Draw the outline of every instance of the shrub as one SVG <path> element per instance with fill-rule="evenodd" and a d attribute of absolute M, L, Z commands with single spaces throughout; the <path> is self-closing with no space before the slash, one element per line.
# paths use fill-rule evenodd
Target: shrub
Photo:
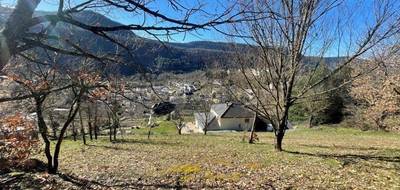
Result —
<path fill-rule="evenodd" d="M 12 165 L 23 162 L 25 160 L 31 155 L 32 151 L 38 148 L 39 142 L 35 128 L 34 122 L 21 114 L 18 113 L 14 115 L 7 116 L 0 121 L 0 137 L 1 141 L 0 148 L 0 159 L 6 159 Z"/>

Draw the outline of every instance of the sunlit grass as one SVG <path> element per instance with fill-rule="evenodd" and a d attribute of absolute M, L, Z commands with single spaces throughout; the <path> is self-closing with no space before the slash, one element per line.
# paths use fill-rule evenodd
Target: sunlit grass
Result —
<path fill-rule="evenodd" d="M 255 144 L 249 144 L 243 140 L 244 132 L 230 133 L 210 133 L 206 136 L 201 134 L 178 135 L 172 122 L 166 121 L 160 123 L 159 127 L 152 129 L 152 136 L 147 140 L 147 129 L 132 129 L 132 135 L 122 137 L 118 136 L 118 143 L 110 143 L 107 136 L 95 141 L 88 140 L 88 145 L 84 146 L 80 140 L 75 142 L 69 139 L 64 141 L 61 158 L 61 171 L 105 183 L 111 183 L 110 178 L 116 181 L 125 181 L 141 179 L 141 183 L 178 183 L 196 187 L 224 187 L 223 184 L 228 183 L 236 187 L 247 187 L 262 188 L 266 184 L 279 188 L 315 188 L 360 189 L 368 188 L 377 189 L 393 189 L 400 188 L 400 134 L 371 131 L 364 131 L 336 126 L 325 126 L 311 129 L 300 127 L 287 133 L 284 140 L 284 152 L 276 152 L 273 145 L 274 137 L 272 133 L 258 133 L 260 141 Z"/>

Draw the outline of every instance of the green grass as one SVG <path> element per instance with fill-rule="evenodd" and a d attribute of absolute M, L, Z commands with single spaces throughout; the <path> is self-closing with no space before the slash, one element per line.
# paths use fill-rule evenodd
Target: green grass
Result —
<path fill-rule="evenodd" d="M 61 156 L 61 171 L 112 186 L 118 184 L 133 181 L 144 185 L 178 184 L 193 188 L 209 188 L 213 187 L 228 188 L 268 188 L 272 186 L 279 189 L 291 188 L 300 189 L 400 189 L 400 134 L 375 131 L 363 131 L 355 129 L 327 126 L 312 129 L 302 128 L 287 132 L 284 141 L 284 152 L 275 152 L 273 145 L 274 137 L 272 133 L 257 133 L 261 141 L 254 144 L 249 144 L 241 141 L 244 133 L 211 133 L 206 136 L 200 134 L 178 135 L 172 122 L 162 121 L 159 127 L 152 129 L 152 137 L 147 140 L 147 129 L 137 129 L 133 131 L 134 135 L 124 137 L 119 143 L 109 143 L 107 137 L 103 137 L 96 141 L 88 141 L 89 145 L 85 146 L 79 141 L 66 140 L 63 145 Z"/>

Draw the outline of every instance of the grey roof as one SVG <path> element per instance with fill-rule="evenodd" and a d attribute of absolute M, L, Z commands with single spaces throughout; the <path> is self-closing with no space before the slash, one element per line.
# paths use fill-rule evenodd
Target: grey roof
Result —
<path fill-rule="evenodd" d="M 255 116 L 255 112 L 247 108 L 242 105 L 238 104 L 231 104 L 229 107 L 221 117 L 224 118 L 251 118 Z"/>
<path fill-rule="evenodd" d="M 221 104 L 215 104 L 211 105 L 211 110 L 214 110 L 217 114 L 217 116 L 220 116 L 224 114 L 231 104 L 232 103 L 223 103 Z"/>

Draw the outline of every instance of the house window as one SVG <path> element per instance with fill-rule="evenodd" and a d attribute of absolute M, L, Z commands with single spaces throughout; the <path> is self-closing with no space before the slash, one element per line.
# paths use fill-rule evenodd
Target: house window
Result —
<path fill-rule="evenodd" d="M 249 123 L 249 119 L 247 117 L 245 120 L 245 123 Z"/>

